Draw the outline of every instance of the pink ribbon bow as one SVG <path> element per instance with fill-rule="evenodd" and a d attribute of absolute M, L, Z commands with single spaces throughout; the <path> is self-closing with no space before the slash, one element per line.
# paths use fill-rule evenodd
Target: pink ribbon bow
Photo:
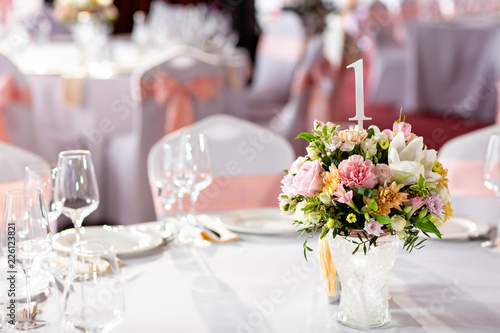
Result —
<path fill-rule="evenodd" d="M 18 87 L 12 75 L 8 74 L 3 74 L 5 75 L 0 75 L 0 140 L 7 142 L 7 131 L 3 117 L 2 109 L 13 103 L 22 103 L 26 105 L 31 104 L 31 97 L 29 88 L 26 86 L 22 87 Z"/>
<path fill-rule="evenodd" d="M 166 134 L 188 125 L 194 122 L 194 110 L 192 100 L 192 96 L 203 102 L 210 100 L 218 94 L 221 88 L 222 81 L 221 77 L 213 78 L 201 76 L 189 82 L 182 84 L 171 76 L 165 73 L 158 73 L 153 82 L 141 82 L 141 96 L 143 99 L 149 97 L 154 97 L 156 103 L 162 105 L 166 104 L 165 131 Z"/>

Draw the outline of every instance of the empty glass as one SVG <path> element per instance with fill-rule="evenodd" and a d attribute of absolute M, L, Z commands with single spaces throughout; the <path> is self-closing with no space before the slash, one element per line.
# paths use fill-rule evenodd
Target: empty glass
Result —
<path fill-rule="evenodd" d="M 51 251 L 51 245 L 49 235 L 49 225 L 42 192 L 38 189 L 24 189 L 18 189 L 7 191 L 6 198 L 4 216 L 1 226 L 0 240 L 2 252 L 8 261 L 8 269 L 11 274 L 15 274 L 16 270 L 16 265 L 20 265 L 25 276 L 25 298 L 21 297 L 21 293 L 17 289 L 16 309 L 23 309 L 22 314 L 12 319 L 16 321 L 14 328 L 18 330 L 28 330 L 38 328 L 46 325 L 47 321 L 35 318 L 38 312 L 38 305 L 32 298 L 30 273 L 36 263 L 46 257 Z"/>
<path fill-rule="evenodd" d="M 109 243 L 98 241 L 83 241 L 74 245 L 70 257 L 69 269 L 63 294 L 63 308 L 65 317 L 68 323 L 78 330 L 91 333 L 101 333 L 108 332 L 119 324 L 123 318 L 125 310 L 124 291 L 117 259 L 113 246 Z"/>
<path fill-rule="evenodd" d="M 76 241 L 80 240 L 80 231 L 84 218 L 97 209 L 99 202 L 99 193 L 91 155 L 90 151 L 84 150 L 68 150 L 59 153 L 56 182 L 56 197 L 62 204 L 62 213 L 66 216 L 71 219 L 76 231 Z"/>
<path fill-rule="evenodd" d="M 28 165 L 25 169 L 25 175 L 24 186 L 27 188 L 36 188 L 41 190 L 45 201 L 47 214 L 50 226 L 50 230 L 52 235 L 57 232 L 57 220 L 61 214 L 62 206 L 62 201 L 56 200 L 55 189 L 55 180 L 57 168 L 52 168 L 48 165 L 43 163 Z"/>

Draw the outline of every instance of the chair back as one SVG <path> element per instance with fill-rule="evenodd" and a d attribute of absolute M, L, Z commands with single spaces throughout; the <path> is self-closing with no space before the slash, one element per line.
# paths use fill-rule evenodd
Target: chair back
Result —
<path fill-rule="evenodd" d="M 34 130 L 33 114 L 31 106 L 31 100 L 30 89 L 24 76 L 11 61 L 4 56 L 0 54 L 0 141 L 9 142 L 15 145 L 34 152 Z"/>
<path fill-rule="evenodd" d="M 48 162 L 41 157 L 35 154 L 13 145 L 1 142 L 0 143 L 0 218 L 3 218 L 3 213 L 5 202 L 5 195 L 8 190 L 24 187 L 25 170 L 26 166 L 37 164 L 45 164 L 48 168 L 49 166 Z"/>
<path fill-rule="evenodd" d="M 286 103 L 289 97 L 290 88 L 295 69 L 302 58 L 304 50 L 306 37 L 303 25 L 300 18 L 296 13 L 289 11 L 283 11 L 276 20 L 264 28 L 257 45 L 255 65 L 250 93 L 250 101 L 262 102 Z"/>
<path fill-rule="evenodd" d="M 138 128 L 133 130 L 138 133 L 139 141 L 137 145 L 137 170 L 138 174 L 137 193 L 145 194 L 136 197 L 143 213 L 138 219 L 146 221 L 154 216 L 153 202 L 151 199 L 147 173 L 147 157 L 152 145 L 170 131 L 179 129 L 180 126 L 184 126 L 220 112 L 222 103 L 221 94 L 224 87 L 225 69 L 219 58 L 190 47 L 182 46 L 169 51 L 161 61 L 142 70 L 132 77 L 132 94 L 140 100 L 138 113 L 136 112 Z M 182 89 L 189 87 L 189 92 Z"/>
<path fill-rule="evenodd" d="M 208 141 L 212 164 L 213 181 L 211 185 L 201 192 L 198 200 L 197 209 L 201 211 L 208 211 L 258 207 L 276 206 L 277 198 L 280 192 L 280 182 L 284 174 L 283 171 L 289 167 L 294 159 L 293 149 L 286 139 L 265 128 L 232 116 L 219 114 L 204 119 L 182 130 L 187 133 L 194 134 L 204 133 Z M 164 137 L 156 143 L 149 152 L 148 161 L 148 175 L 154 202 L 158 202 L 156 182 L 161 179 L 160 162 L 162 148 L 165 143 L 172 143 L 179 138 L 178 133 L 173 133 Z M 166 213 L 161 205 L 155 204 L 157 217 L 160 218 Z"/>

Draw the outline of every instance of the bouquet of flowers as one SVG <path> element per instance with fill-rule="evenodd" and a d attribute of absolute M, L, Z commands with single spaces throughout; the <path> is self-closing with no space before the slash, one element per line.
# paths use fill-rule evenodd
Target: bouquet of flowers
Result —
<path fill-rule="evenodd" d="M 452 214 L 446 177 L 447 171 L 437 159 L 437 151 L 424 147 L 423 138 L 411 133 L 411 125 L 400 118 L 394 123 L 392 131 L 388 129 L 381 131 L 374 125 L 365 130 L 352 129 L 340 130 L 336 124 L 315 121 L 313 133 L 301 133 L 297 138 L 308 140 L 307 155 L 298 157 L 282 181 L 282 192 L 279 197 L 282 214 L 292 216 L 300 234 L 308 234 L 304 243 L 304 255 L 311 250 L 307 245 L 307 240 L 319 231 L 322 239 L 331 229 L 333 237 L 346 237 L 355 230 L 358 236 L 350 240 L 357 244 L 354 253 L 361 249 L 365 252 L 372 246 L 376 246 L 376 239 L 384 233 L 396 234 L 400 239 L 404 239 L 404 248 L 409 251 L 415 248 L 421 248 L 424 240 L 419 240 L 420 231 L 429 238 L 431 232 L 441 239 L 441 234 L 438 229 Z"/>
<path fill-rule="evenodd" d="M 107 23 L 114 23 L 119 15 L 117 7 L 113 4 L 114 0 L 56 0 L 54 4 L 54 14 L 57 21 L 66 24 L 71 24 L 77 21 L 78 14 L 84 12 L 93 15 L 98 15 Z"/>

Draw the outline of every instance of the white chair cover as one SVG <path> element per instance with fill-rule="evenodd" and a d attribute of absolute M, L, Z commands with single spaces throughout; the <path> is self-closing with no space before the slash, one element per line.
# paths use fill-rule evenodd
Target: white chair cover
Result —
<path fill-rule="evenodd" d="M 135 127 L 130 135 L 113 138 L 110 142 L 108 161 L 109 169 L 107 174 L 111 177 L 107 183 L 107 206 L 114 215 L 109 217 L 116 220 L 121 224 L 128 224 L 155 220 L 155 214 L 147 174 L 147 156 L 153 144 L 165 135 L 166 106 L 157 104 L 154 98 L 144 98 L 138 104 L 138 108 L 132 111 Z M 137 74 L 132 76 L 132 96 L 140 100 L 141 81 L 154 79 L 158 73 L 167 73 L 181 83 L 187 83 L 201 76 L 224 78 L 224 68 L 218 59 L 196 49 L 188 47 L 179 47 L 169 51 L 161 62 L 140 70 Z M 192 98 L 195 121 L 220 112 L 221 106 L 220 94 L 205 103 Z M 119 182 L 115 179 L 129 179 L 128 183 Z"/>
<path fill-rule="evenodd" d="M 481 213 L 482 207 L 496 207 L 498 204 L 493 191 L 487 189 L 483 183 L 482 176 L 483 163 L 490 134 L 500 133 L 500 125 L 496 124 L 454 138 L 446 142 L 439 151 L 438 156 L 438 160 L 442 162 L 443 166 L 448 169 L 449 190 L 450 190 L 452 204 L 455 198 L 460 201 L 460 205 L 452 205 L 455 211 L 455 215 L 465 214 L 467 212 L 476 211 L 479 219 L 484 215 Z M 485 214 L 483 219 L 487 219 Z"/>
<path fill-rule="evenodd" d="M 281 178 L 284 174 L 284 170 L 288 168 L 294 160 L 294 153 L 290 144 L 282 137 L 265 128 L 233 116 L 219 114 L 206 118 L 187 127 L 182 129 L 183 132 L 194 134 L 205 133 L 208 142 L 212 163 L 212 168 L 214 179 L 213 186 L 218 187 L 219 192 L 228 191 L 231 186 L 227 184 L 237 178 L 248 180 L 253 179 L 257 180 L 270 179 L 274 176 Z M 151 183 L 161 178 L 160 163 L 160 158 L 163 145 L 176 139 L 178 133 L 173 133 L 162 138 L 151 148 L 148 158 L 148 176 Z M 211 199 L 217 200 L 217 188 L 207 191 L 212 194 L 205 197 L 207 204 L 201 204 L 203 210 L 211 210 Z M 227 183 L 217 184 L 217 179 L 226 179 Z M 277 184 L 271 184 L 279 193 L 279 179 Z M 152 193 L 155 198 L 157 191 L 153 188 Z M 204 198 L 202 192 L 199 198 Z M 248 196 L 256 193 L 247 193 Z M 234 193 L 235 197 L 240 194 Z"/>
<path fill-rule="evenodd" d="M 29 165 L 38 164 L 44 164 L 49 165 L 42 157 L 18 147 L 6 143 L 0 142 L 0 218 L 3 218 L 3 211 L 5 203 L 5 195 L 8 190 L 24 187 L 25 167 Z"/>
<path fill-rule="evenodd" d="M 276 20 L 265 27 L 262 33 L 257 46 L 255 65 L 252 82 L 249 93 L 248 100 L 251 109 L 248 117 L 263 117 L 269 119 L 274 106 L 283 106 L 288 100 L 295 68 L 302 58 L 305 45 L 305 32 L 301 20 L 297 14 L 289 11 L 283 11 Z"/>
<path fill-rule="evenodd" d="M 35 151 L 34 125 L 32 116 L 33 116 L 31 105 L 14 101 L 0 110 L 4 114 L 0 114 L 3 118 L 7 133 L 8 141 L 17 146 L 31 151 Z M 20 88 L 31 90 L 24 76 L 16 67 L 13 63 L 0 53 L 0 77 L 7 76 L 11 76 L 14 80 L 16 86 Z"/>

